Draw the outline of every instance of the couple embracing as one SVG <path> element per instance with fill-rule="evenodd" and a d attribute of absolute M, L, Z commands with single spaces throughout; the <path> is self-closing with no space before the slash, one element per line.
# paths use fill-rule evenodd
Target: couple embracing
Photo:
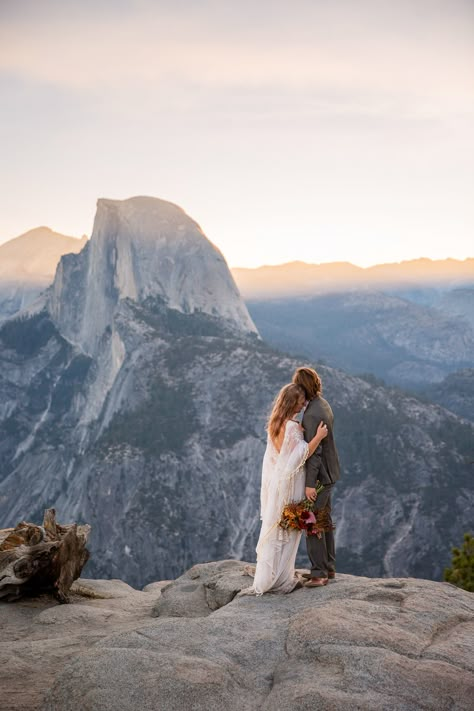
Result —
<path fill-rule="evenodd" d="M 305 585 L 309 587 L 318 587 L 326 585 L 329 579 L 335 577 L 335 552 L 333 528 L 331 518 L 331 501 L 332 489 L 340 474 L 339 462 L 333 434 L 333 414 L 329 403 L 322 397 L 320 377 L 314 369 L 306 367 L 296 369 L 291 383 L 283 387 L 276 398 L 267 426 L 268 437 L 262 470 L 261 497 L 261 529 L 257 547 L 257 562 L 253 585 L 242 593 L 261 595 L 267 592 L 288 593 L 303 584 L 295 572 L 295 562 L 302 531 L 280 527 L 283 509 L 289 504 L 306 499 L 314 502 L 311 508 L 319 529 L 318 535 L 306 535 L 307 550 L 311 565 L 311 572 Z M 304 407 L 302 426 L 299 420 Z"/>

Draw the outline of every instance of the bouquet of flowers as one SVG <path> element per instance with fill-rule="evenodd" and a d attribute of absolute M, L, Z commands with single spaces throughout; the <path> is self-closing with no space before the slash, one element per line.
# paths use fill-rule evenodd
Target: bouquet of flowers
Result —
<path fill-rule="evenodd" d="M 284 507 L 279 524 L 279 526 L 286 530 L 296 530 L 305 531 L 307 535 L 315 535 L 321 538 L 322 531 L 334 529 L 329 512 L 324 508 L 316 512 L 313 511 L 314 501 L 306 498 L 299 502 L 291 502 Z M 316 488 L 317 495 L 324 489 L 324 486 L 318 482 Z"/>

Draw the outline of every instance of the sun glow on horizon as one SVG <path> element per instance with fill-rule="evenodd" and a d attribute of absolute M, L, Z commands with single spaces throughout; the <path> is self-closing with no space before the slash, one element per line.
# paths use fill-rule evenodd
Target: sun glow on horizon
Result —
<path fill-rule="evenodd" d="M 299 260 L 311 263 L 349 262 L 362 267 L 426 257 L 467 259 L 473 252 L 474 137 L 473 133 L 474 5 L 464 0 L 433 4 L 433 0 L 400 0 L 396 5 L 368 0 L 328 3 L 321 0 L 296 0 L 291 4 L 269 1 L 174 3 L 167 0 L 114 3 L 110 0 L 64 4 L 58 0 L 4 0 L 0 5 L 0 85 L 4 98 L 1 117 L 3 206 L 0 215 L 0 243 L 44 223 L 64 234 L 91 234 L 97 196 L 106 194 L 118 199 L 147 193 L 177 203 L 197 222 L 230 264 L 248 268 Z"/>

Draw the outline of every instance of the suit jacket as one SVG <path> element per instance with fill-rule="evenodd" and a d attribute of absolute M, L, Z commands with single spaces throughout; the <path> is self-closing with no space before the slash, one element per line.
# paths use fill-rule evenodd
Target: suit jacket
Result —
<path fill-rule="evenodd" d="M 306 462 L 306 487 L 315 487 L 317 479 L 325 486 L 336 483 L 340 476 L 340 467 L 338 455 L 334 439 L 333 430 L 334 416 L 329 404 L 322 396 L 318 396 L 309 402 L 303 417 L 303 423 L 305 440 L 309 442 L 314 436 L 321 420 L 328 426 L 328 433 L 314 453 Z"/>

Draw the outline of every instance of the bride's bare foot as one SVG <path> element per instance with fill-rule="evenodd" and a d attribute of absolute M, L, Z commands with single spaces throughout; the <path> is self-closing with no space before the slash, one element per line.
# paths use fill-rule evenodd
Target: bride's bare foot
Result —
<path fill-rule="evenodd" d="M 255 575 L 256 566 L 254 565 L 245 565 L 243 569 L 242 575 L 245 575 L 253 578 Z"/>

